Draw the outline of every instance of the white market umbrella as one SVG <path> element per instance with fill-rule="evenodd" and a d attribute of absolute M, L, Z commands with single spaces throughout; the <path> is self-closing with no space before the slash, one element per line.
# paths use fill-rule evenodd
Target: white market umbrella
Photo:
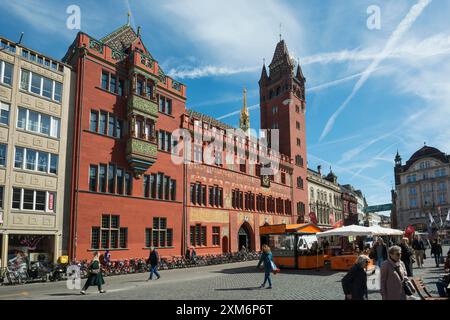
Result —
<path fill-rule="evenodd" d="M 380 226 L 373 226 L 368 228 L 374 232 L 374 236 L 375 235 L 383 236 L 381 235 L 390 236 L 400 236 L 404 234 L 404 232 L 403 231 L 389 228 L 385 228 Z"/>
<path fill-rule="evenodd" d="M 374 230 L 371 229 L 367 227 L 355 225 L 350 225 L 352 226 L 346 226 L 339 228 L 334 229 L 319 233 L 316 234 L 317 237 L 340 236 L 370 236 L 374 235 Z"/>

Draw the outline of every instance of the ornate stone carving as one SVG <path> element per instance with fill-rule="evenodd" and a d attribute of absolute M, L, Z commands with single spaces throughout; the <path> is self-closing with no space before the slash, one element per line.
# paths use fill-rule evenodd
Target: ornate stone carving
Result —
<path fill-rule="evenodd" d="M 89 41 L 89 46 L 90 48 L 95 50 L 102 54 L 103 54 L 103 44 L 98 41 L 94 39 L 90 38 Z"/>
<path fill-rule="evenodd" d="M 178 91 L 181 91 L 181 84 L 178 82 L 174 80 L 172 82 L 172 88 Z"/>
<path fill-rule="evenodd" d="M 158 117 L 158 108 L 156 103 L 152 101 L 143 98 L 136 95 L 132 95 L 128 102 L 128 107 L 131 112 L 134 110 L 139 111 L 152 116 L 154 117 Z"/>

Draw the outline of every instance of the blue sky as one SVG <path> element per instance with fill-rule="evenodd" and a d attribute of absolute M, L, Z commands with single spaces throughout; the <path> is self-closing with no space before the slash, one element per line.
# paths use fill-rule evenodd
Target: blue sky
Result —
<path fill-rule="evenodd" d="M 292 57 L 300 60 L 307 83 L 307 142 L 309 167 L 314 168 L 320 163 L 327 173 L 331 165 L 341 184 L 350 183 L 363 191 L 370 205 L 389 202 L 393 176 L 393 161 L 397 148 L 405 161 L 425 143 L 449 153 L 450 146 L 450 1 L 436 0 L 406 0 L 286 1 L 252 0 L 245 1 L 175 0 L 160 1 L 128 0 L 102 1 L 11 0 L 2 3 L 0 13 L 0 33 L 11 39 L 18 39 L 21 31 L 25 31 L 24 44 L 52 57 L 61 58 L 78 31 L 66 29 L 67 7 L 74 4 L 81 8 L 81 30 L 95 37 L 100 38 L 127 22 L 127 10 L 132 11 L 132 26 L 142 26 L 142 37 L 147 47 L 163 67 L 165 71 L 188 86 L 188 107 L 221 119 L 232 125 L 238 125 L 238 115 L 228 115 L 241 108 L 243 87 L 248 88 L 248 104 L 252 106 L 251 123 L 255 130 L 259 128 L 259 92 L 258 83 L 263 59 L 270 63 L 281 30 Z M 368 30 L 366 23 L 368 17 L 367 8 L 373 4 L 380 8 L 381 30 Z"/>

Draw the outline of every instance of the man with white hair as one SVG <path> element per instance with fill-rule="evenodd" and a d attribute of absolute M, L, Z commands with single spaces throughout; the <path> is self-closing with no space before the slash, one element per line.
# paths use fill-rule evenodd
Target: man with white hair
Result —
<path fill-rule="evenodd" d="M 346 300 L 368 300 L 367 279 L 367 267 L 370 261 L 369 257 L 365 255 L 359 255 L 355 263 L 349 271 L 342 280 L 342 285 Z"/>

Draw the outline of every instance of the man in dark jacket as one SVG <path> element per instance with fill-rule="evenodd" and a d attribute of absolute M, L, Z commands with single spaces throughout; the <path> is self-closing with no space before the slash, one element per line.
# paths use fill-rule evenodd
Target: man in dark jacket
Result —
<path fill-rule="evenodd" d="M 412 243 L 412 247 L 414 250 L 415 255 L 416 257 L 416 261 L 418 265 L 419 269 L 423 267 L 423 262 L 425 251 L 425 246 L 423 241 L 420 237 L 419 235 L 416 235 Z"/>
<path fill-rule="evenodd" d="M 439 243 L 438 239 L 434 239 L 432 242 L 431 247 L 431 255 L 434 255 L 436 266 L 437 267 L 439 268 L 440 260 L 442 253 L 443 253 L 441 244 Z"/>
<path fill-rule="evenodd" d="M 405 238 L 402 238 L 400 246 L 401 250 L 401 260 L 404 264 L 407 272 L 407 276 L 409 277 L 413 277 L 413 251 L 411 247 L 409 245 L 409 240 L 407 237 L 403 237 Z"/>
<path fill-rule="evenodd" d="M 160 275 L 157 269 L 159 264 L 159 256 L 155 248 L 151 246 L 151 250 L 148 262 L 150 265 L 150 275 L 148 280 L 146 281 L 152 280 L 153 275 L 154 273 L 157 277 L 157 280 L 160 279 Z"/>
<path fill-rule="evenodd" d="M 378 267 L 381 267 L 381 265 L 386 259 L 387 261 L 387 247 L 384 242 L 382 238 L 378 238 L 377 242 L 375 244 L 372 249 L 372 255 L 374 260 L 375 260 Z"/>
<path fill-rule="evenodd" d="M 370 260 L 368 256 L 362 255 L 358 257 L 356 262 L 342 280 L 342 285 L 346 300 L 368 300 L 367 281 L 367 275 L 366 270 Z"/>

